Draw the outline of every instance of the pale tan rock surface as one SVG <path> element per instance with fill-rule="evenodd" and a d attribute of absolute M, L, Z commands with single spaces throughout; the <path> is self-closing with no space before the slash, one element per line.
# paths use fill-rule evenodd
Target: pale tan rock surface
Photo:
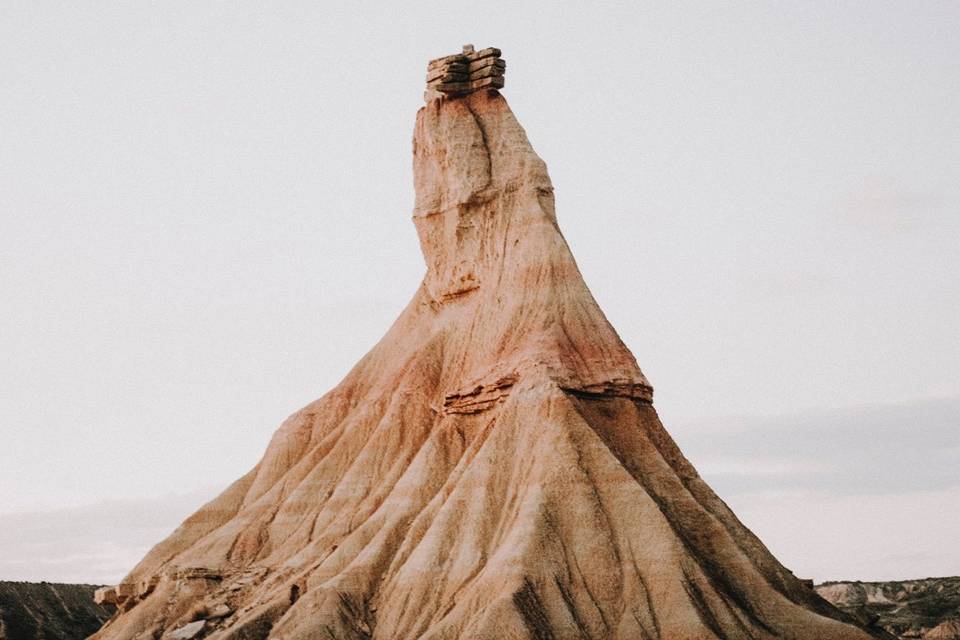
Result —
<path fill-rule="evenodd" d="M 336 388 L 284 421 L 259 464 L 152 550 L 123 582 L 135 585 L 157 583 L 144 597 L 128 596 L 123 612 L 94 637 L 100 640 L 160 637 L 226 604 L 231 614 L 207 621 L 203 637 L 222 639 L 580 639 L 664 640 L 729 639 L 864 640 L 869 637 L 782 567 L 698 476 L 658 421 L 648 382 L 592 297 L 557 226 L 551 179 L 501 95 L 480 90 L 461 98 L 432 100 L 418 112 L 414 136 L 415 222 L 427 266 L 423 283 L 394 325 Z"/>
<path fill-rule="evenodd" d="M 960 620 L 955 619 L 945 621 L 923 634 L 922 638 L 925 640 L 960 640 Z"/>

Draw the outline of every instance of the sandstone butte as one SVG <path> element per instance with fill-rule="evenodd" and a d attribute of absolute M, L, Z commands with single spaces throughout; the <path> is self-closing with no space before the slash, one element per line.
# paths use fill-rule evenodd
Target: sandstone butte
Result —
<path fill-rule="evenodd" d="M 463 95 L 432 98 L 418 111 L 412 144 L 416 196 L 413 217 L 427 268 L 422 283 L 390 330 L 332 391 L 290 416 L 278 429 L 258 464 L 151 550 L 122 582 L 99 596 L 119 603 L 118 614 L 92 637 L 98 640 L 145 638 L 286 639 L 575 639 L 664 640 L 737 639 L 866 640 L 883 632 L 862 630 L 782 566 L 703 481 L 664 429 L 652 404 L 652 388 L 587 288 L 558 226 L 548 171 L 499 91 L 484 89 Z"/>

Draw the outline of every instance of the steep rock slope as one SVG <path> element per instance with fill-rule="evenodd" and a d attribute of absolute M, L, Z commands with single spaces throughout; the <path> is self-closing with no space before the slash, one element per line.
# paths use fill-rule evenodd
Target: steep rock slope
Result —
<path fill-rule="evenodd" d="M 557 225 L 548 173 L 500 93 L 482 90 L 464 97 L 433 99 L 418 113 L 414 135 L 415 223 L 428 269 L 421 287 L 384 337 L 333 390 L 284 421 L 258 465 L 154 548 L 109 597 L 119 599 L 122 613 L 94 637 L 104 640 L 179 634 L 222 639 L 605 638 L 671 640 L 721 638 L 856 640 L 870 637 L 781 566 L 702 481 L 662 427 L 651 404 L 651 387 L 591 296 Z"/>
<path fill-rule="evenodd" d="M 114 613 L 114 607 L 95 604 L 93 598 L 95 586 L 72 584 L 16 582 L 2 581 L 0 585 L 0 640 L 79 640 L 96 631 Z"/>

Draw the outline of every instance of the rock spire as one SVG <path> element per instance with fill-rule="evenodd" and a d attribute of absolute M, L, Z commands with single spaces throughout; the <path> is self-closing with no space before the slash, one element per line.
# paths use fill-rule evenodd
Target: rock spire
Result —
<path fill-rule="evenodd" d="M 117 601 L 120 612 L 94 640 L 201 637 L 220 640 L 331 638 L 335 640 L 572 639 L 667 640 L 866 640 L 870 637 L 786 570 L 699 477 L 662 426 L 652 404 L 652 387 L 590 294 L 558 226 L 551 178 L 497 87 L 503 84 L 498 49 L 484 49 L 439 59 L 428 78 L 438 95 L 417 112 L 412 158 L 416 193 L 413 217 L 427 267 L 422 283 L 390 329 L 335 388 L 289 417 L 277 430 L 260 462 L 151 550 L 119 586 L 102 594 Z"/>

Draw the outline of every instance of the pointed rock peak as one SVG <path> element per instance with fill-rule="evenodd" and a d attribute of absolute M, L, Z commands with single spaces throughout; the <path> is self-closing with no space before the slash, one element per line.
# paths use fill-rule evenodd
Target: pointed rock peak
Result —
<path fill-rule="evenodd" d="M 469 48 L 431 63 L 427 77 L 435 94 L 417 114 L 413 145 L 416 198 L 413 215 L 427 267 L 423 282 L 393 326 L 336 388 L 289 417 L 277 430 L 259 464 L 152 549 L 119 586 L 101 591 L 98 598 L 118 604 L 118 613 L 93 640 L 150 638 L 392 640 L 479 638 L 538 638 L 870 640 L 864 633 L 786 570 L 696 474 L 662 426 L 652 405 L 650 385 L 590 294 L 558 227 L 548 171 L 496 87 L 503 84 L 499 50 Z"/>

